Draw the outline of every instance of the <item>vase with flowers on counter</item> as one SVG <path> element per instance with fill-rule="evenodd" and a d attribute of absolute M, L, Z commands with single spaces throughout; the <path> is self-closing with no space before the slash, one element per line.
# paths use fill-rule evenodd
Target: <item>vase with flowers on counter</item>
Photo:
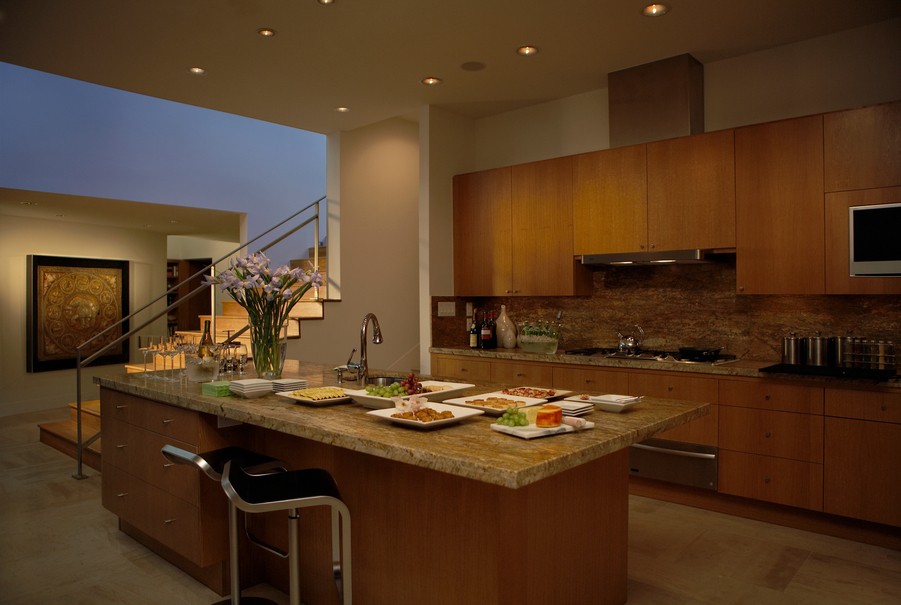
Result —
<path fill-rule="evenodd" d="M 556 353 L 562 324 L 550 322 L 543 320 L 539 320 L 534 322 L 527 321 L 520 324 L 518 340 L 519 346 L 523 351 L 531 353 L 550 354 Z"/>
<path fill-rule="evenodd" d="M 283 265 L 271 270 L 270 259 L 262 252 L 257 252 L 249 256 L 230 261 L 229 268 L 212 277 L 206 276 L 205 283 L 218 286 L 247 311 L 250 329 L 251 351 L 254 367 L 258 377 L 269 380 L 279 378 L 283 370 L 287 344 L 287 322 L 291 311 L 310 288 L 322 286 L 322 275 L 314 268 L 304 270 Z"/>

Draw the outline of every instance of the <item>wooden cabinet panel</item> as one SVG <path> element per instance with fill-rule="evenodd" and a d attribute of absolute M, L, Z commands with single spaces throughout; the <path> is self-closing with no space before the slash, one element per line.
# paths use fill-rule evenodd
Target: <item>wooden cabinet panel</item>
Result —
<path fill-rule="evenodd" d="M 473 383 L 490 382 L 491 378 L 491 362 L 487 360 L 475 359 L 469 357 L 446 355 L 432 355 L 433 373 L 437 376 L 462 380 Z"/>
<path fill-rule="evenodd" d="M 466 174 L 456 175 L 453 180 L 454 216 L 454 287 L 456 296 L 487 295 L 501 295 L 512 288 L 512 222 L 511 167 L 495 169 Z"/>
<path fill-rule="evenodd" d="M 823 294 L 825 290 L 824 244 L 823 135 L 823 119 L 821 115 L 739 128 L 735 130 L 736 235 L 737 289 L 742 294 Z"/>
<path fill-rule="evenodd" d="M 825 421 L 824 510 L 830 513 L 897 526 L 901 525 L 901 424 L 875 422 L 827 417 Z"/>
<path fill-rule="evenodd" d="M 849 208 L 853 206 L 886 204 L 901 201 L 901 187 L 893 187 L 850 192 L 827 193 L 825 197 L 826 245 L 825 253 L 826 281 L 826 294 L 901 294 L 901 279 L 894 277 L 851 277 L 849 257 Z"/>
<path fill-rule="evenodd" d="M 743 408 L 720 405 L 719 414 L 719 448 L 817 463 L 823 463 L 823 416 Z"/>
<path fill-rule="evenodd" d="M 491 382 L 512 386 L 550 387 L 553 382 L 553 368 L 547 364 L 510 361 L 491 361 Z"/>
<path fill-rule="evenodd" d="M 650 249 L 665 250 L 735 248 L 735 179 L 733 130 L 725 130 L 647 144 L 648 188 L 648 237 Z"/>
<path fill-rule="evenodd" d="M 720 449 L 719 456 L 718 492 L 813 510 L 823 511 L 823 465 L 819 464 Z"/>
<path fill-rule="evenodd" d="M 823 414 L 823 389 L 819 387 L 811 387 L 775 382 L 769 380 L 751 379 L 720 379 L 719 384 L 719 400 L 721 404 L 731 406 L 814 414 Z"/>
<path fill-rule="evenodd" d="M 833 388 L 826 388 L 825 393 L 825 415 L 830 416 L 901 424 L 901 392 L 871 391 Z"/>
<path fill-rule="evenodd" d="M 708 415 L 670 430 L 657 434 L 659 438 L 714 446 L 718 445 L 718 400 L 716 379 L 697 376 L 679 375 L 672 373 L 641 373 L 631 372 L 629 376 L 629 394 L 702 402 L 713 404 Z"/>
<path fill-rule="evenodd" d="M 901 101 L 886 104 L 832 113 L 824 114 L 824 138 L 825 190 L 829 192 L 897 186 L 901 185 Z"/>
<path fill-rule="evenodd" d="M 600 253 L 646 251 L 648 241 L 647 218 L 648 191 L 646 146 L 642 144 L 576 155 L 573 160 L 573 251 L 576 255 Z"/>
<path fill-rule="evenodd" d="M 571 390 L 577 393 L 587 393 L 595 395 L 608 393 L 619 394 L 628 392 L 628 373 L 621 370 L 616 370 L 582 367 L 553 367 L 553 388 Z"/>

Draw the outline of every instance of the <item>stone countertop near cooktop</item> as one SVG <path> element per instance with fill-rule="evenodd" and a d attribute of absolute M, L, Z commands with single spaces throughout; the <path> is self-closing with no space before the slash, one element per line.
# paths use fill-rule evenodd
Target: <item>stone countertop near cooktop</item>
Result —
<path fill-rule="evenodd" d="M 662 431 L 709 414 L 709 404 L 647 397 L 628 411 L 617 414 L 596 410 L 584 417 L 596 425 L 592 429 L 528 440 L 492 431 L 489 425 L 497 419 L 486 415 L 465 418 L 459 422 L 429 429 L 409 428 L 366 413 L 370 410 L 355 403 L 317 407 L 302 405 L 273 393 L 253 400 L 234 396 L 216 397 L 202 395 L 200 384 L 149 379 L 142 374 L 125 374 L 99 376 L 94 379 L 102 387 L 175 406 L 206 413 L 359 452 L 514 489 L 530 484 L 622 449 Z M 283 376 L 307 379 L 309 386 L 337 386 L 332 367 L 289 359 Z M 499 385 L 479 385 L 463 395 L 495 391 Z"/>
<path fill-rule="evenodd" d="M 764 378 L 795 381 L 801 384 L 812 386 L 826 386 L 835 388 L 880 387 L 901 389 L 901 380 L 897 377 L 891 380 L 881 381 L 853 378 L 844 378 L 812 375 L 760 372 L 761 368 L 773 365 L 778 362 L 741 359 L 718 364 L 672 362 L 648 360 L 638 360 L 571 355 L 560 352 L 553 354 L 540 354 L 528 353 L 517 348 L 485 350 L 465 348 L 453 348 L 431 347 L 429 353 L 471 357 L 476 358 L 549 363 L 607 368 L 651 370 L 671 372 L 681 372 L 728 377 Z"/>

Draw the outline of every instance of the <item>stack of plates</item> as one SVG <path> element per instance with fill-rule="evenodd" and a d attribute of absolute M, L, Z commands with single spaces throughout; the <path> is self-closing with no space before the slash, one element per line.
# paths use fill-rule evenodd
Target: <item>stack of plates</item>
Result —
<path fill-rule="evenodd" d="M 594 404 L 589 401 L 578 401 L 566 400 L 564 401 L 554 402 L 554 405 L 558 405 L 562 410 L 562 414 L 565 416 L 582 416 L 594 410 Z"/>
<path fill-rule="evenodd" d="M 253 398 L 262 396 L 272 392 L 273 385 L 270 381 L 262 379 L 244 379 L 240 380 L 232 381 L 228 384 L 231 392 L 242 397 L 249 398 Z"/>
<path fill-rule="evenodd" d="M 286 378 L 282 378 L 271 381 L 272 389 L 275 393 L 284 392 L 292 392 L 296 390 L 306 388 L 308 383 L 305 379 Z"/>

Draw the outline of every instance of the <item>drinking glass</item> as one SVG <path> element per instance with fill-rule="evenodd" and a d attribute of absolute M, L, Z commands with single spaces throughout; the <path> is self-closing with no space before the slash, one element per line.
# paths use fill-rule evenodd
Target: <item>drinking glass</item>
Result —
<path fill-rule="evenodd" d="M 248 358 L 248 349 L 246 344 L 242 343 L 237 343 L 236 350 L 236 358 L 238 373 L 240 375 L 244 375 L 246 370 L 246 366 Z"/>
<path fill-rule="evenodd" d="M 151 352 L 153 346 L 152 337 L 144 335 L 144 336 L 138 335 L 138 348 L 143 356 L 143 372 L 145 379 L 147 376 L 147 366 L 148 356 Z"/>

